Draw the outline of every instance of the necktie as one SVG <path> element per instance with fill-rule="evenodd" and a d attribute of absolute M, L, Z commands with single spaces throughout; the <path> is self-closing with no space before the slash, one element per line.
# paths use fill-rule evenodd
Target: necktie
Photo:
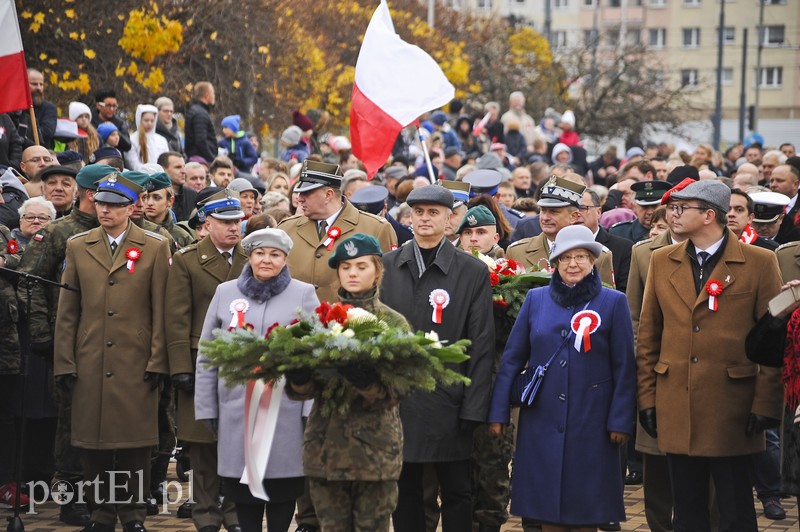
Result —
<path fill-rule="evenodd" d="M 710 253 L 703 251 L 701 251 L 697 253 L 698 262 L 701 267 L 705 265 L 710 256 Z"/>
<path fill-rule="evenodd" d="M 323 220 L 319 222 L 319 226 L 318 231 L 319 239 L 321 240 L 326 237 L 327 221 Z"/>
<path fill-rule="evenodd" d="M 110 248 L 113 256 L 113 254 L 114 254 L 118 246 L 118 245 L 116 241 L 112 241 L 110 244 Z"/>
<path fill-rule="evenodd" d="M 223 251 L 222 256 L 229 265 L 231 264 L 231 256 L 232 256 L 230 252 L 224 252 Z"/>

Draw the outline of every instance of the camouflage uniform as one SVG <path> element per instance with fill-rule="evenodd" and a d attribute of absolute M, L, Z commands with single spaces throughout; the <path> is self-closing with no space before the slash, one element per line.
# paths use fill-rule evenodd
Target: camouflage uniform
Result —
<path fill-rule="evenodd" d="M 69 215 L 52 222 L 30 240 L 18 269 L 59 283 L 65 266 L 67 240 L 74 235 L 87 231 L 99 225 L 96 217 L 74 208 Z M 55 456 L 56 478 L 73 483 L 83 479 L 80 452 L 71 445 L 71 399 L 64 396 L 58 387 L 53 386 L 52 391 L 57 410 L 57 423 L 54 448 Z M 29 318 L 32 344 L 52 342 L 60 288 L 48 285 L 35 284 L 32 291 Z M 22 285 L 18 289 L 19 300 L 24 304 L 26 298 L 25 289 Z"/>
<path fill-rule="evenodd" d="M 359 397 L 352 402 L 346 415 L 335 411 L 327 418 L 321 413 L 319 393 L 312 382 L 300 389 L 286 388 L 290 397 L 300 399 L 315 397 L 315 402 L 309 417 L 305 433 L 303 466 L 309 481 L 310 493 L 322 530 L 326 532 L 389 532 L 392 513 L 396 506 L 398 494 L 397 482 L 402 466 L 402 431 L 399 414 L 398 400 L 394 393 L 377 383 L 359 391 Z M 339 295 L 342 302 L 363 308 L 374 313 L 391 325 L 410 329 L 404 317 L 378 301 L 377 291 L 365 298 L 353 299 L 340 289 Z"/>
<path fill-rule="evenodd" d="M 140 228 L 157 234 L 164 237 L 168 240 L 170 252 L 174 254 L 179 247 L 171 234 L 163 227 L 148 220 L 143 217 L 139 218 L 131 218 L 131 221 Z"/>
<path fill-rule="evenodd" d="M 0 344 L 0 375 L 15 375 L 19 373 L 20 365 L 20 347 L 17 326 L 19 319 L 19 311 L 14 287 L 4 274 L 0 274 L 0 336 L 3 340 Z M 17 253 L 9 253 L 8 243 L 13 240 L 10 231 L 7 227 L 0 225 L 0 255 L 5 261 L 5 268 L 16 269 L 22 257 Z"/>
<path fill-rule="evenodd" d="M 176 249 L 180 249 L 191 244 L 194 240 L 192 234 L 183 227 L 174 223 L 173 219 L 170 213 L 167 213 L 167 215 L 162 223 L 158 225 L 168 232 L 175 242 Z"/>

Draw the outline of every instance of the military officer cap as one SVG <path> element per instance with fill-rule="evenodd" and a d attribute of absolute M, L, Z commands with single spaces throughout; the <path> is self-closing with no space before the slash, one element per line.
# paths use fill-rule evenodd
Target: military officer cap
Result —
<path fill-rule="evenodd" d="M 115 148 L 108 146 L 104 146 L 93 152 L 89 157 L 89 161 L 90 165 L 98 161 L 111 158 L 123 159 L 121 152 Z"/>
<path fill-rule="evenodd" d="M 471 172 L 464 176 L 463 181 L 470 185 L 470 198 L 484 194 L 494 196 L 497 192 L 499 184 L 502 180 L 502 175 L 499 171 L 490 169 L 480 169 Z"/>
<path fill-rule="evenodd" d="M 308 192 L 326 186 L 338 189 L 340 188 L 343 175 L 340 165 L 314 161 L 304 160 L 300 174 L 299 183 L 293 192 Z"/>
<path fill-rule="evenodd" d="M 223 189 L 208 198 L 198 207 L 198 222 L 203 223 L 207 217 L 212 217 L 221 220 L 241 220 L 245 215 L 241 208 L 238 192 L 228 189 Z"/>
<path fill-rule="evenodd" d="M 358 190 L 351 196 L 350 200 L 353 205 L 360 210 L 366 212 L 376 215 L 379 215 L 384 208 L 388 197 L 388 191 L 385 186 L 374 185 L 363 187 Z"/>
<path fill-rule="evenodd" d="M 582 184 L 577 183 L 552 175 L 542 188 L 542 192 L 538 204 L 540 207 L 553 208 L 572 206 L 578 207 L 586 186 Z"/>
<path fill-rule="evenodd" d="M 449 209 L 453 209 L 454 205 L 454 197 L 451 191 L 441 186 L 435 185 L 428 185 L 419 188 L 413 189 L 407 197 L 406 202 L 410 207 L 416 204 L 432 204 L 441 205 Z"/>
<path fill-rule="evenodd" d="M 275 228 L 265 228 L 253 232 L 243 238 L 241 243 L 244 250 L 249 256 L 257 248 L 274 248 L 282 251 L 288 255 L 293 246 L 293 242 L 287 233 L 281 229 Z"/>
<path fill-rule="evenodd" d="M 108 165 L 102 164 L 94 164 L 83 167 L 76 175 L 76 180 L 79 187 L 89 190 L 97 190 L 97 183 L 104 178 L 110 175 L 120 173 L 117 169 Z"/>
<path fill-rule="evenodd" d="M 455 233 L 459 234 L 466 228 L 471 228 L 485 226 L 496 226 L 496 219 L 489 209 L 482 205 L 478 205 L 469 209 L 466 213 L 461 223 Z"/>
<path fill-rule="evenodd" d="M 457 208 L 462 206 L 469 202 L 471 186 L 468 182 L 462 181 L 438 180 L 437 183 L 442 186 L 450 190 L 454 197 L 454 203 L 453 208 Z"/>
<path fill-rule="evenodd" d="M 141 186 L 118 173 L 114 173 L 97 182 L 97 191 L 94 197 L 95 203 L 102 203 L 124 205 L 129 205 L 136 202 L 140 194 L 145 191 Z"/>
<path fill-rule="evenodd" d="M 661 199 L 666 192 L 672 188 L 670 184 L 664 181 L 657 181 L 650 180 L 633 183 L 630 188 L 635 192 L 635 203 L 641 206 L 655 206 L 661 204 Z"/>
<path fill-rule="evenodd" d="M 357 233 L 338 244 L 332 256 L 328 259 L 328 263 L 331 268 L 337 269 L 341 261 L 353 259 L 363 256 L 371 255 L 382 256 L 382 251 L 378 240 L 373 236 L 361 233 Z"/>
<path fill-rule="evenodd" d="M 56 165 L 54 166 L 46 167 L 39 172 L 39 176 L 44 183 L 48 178 L 55 175 L 61 175 L 68 176 L 74 179 L 76 178 L 78 172 L 76 169 L 69 167 Z"/>
<path fill-rule="evenodd" d="M 778 220 L 780 215 L 784 213 L 786 206 L 790 203 L 790 198 L 786 195 L 774 192 L 757 192 L 750 195 L 754 203 L 754 210 L 755 216 L 753 221 L 757 223 L 772 223 Z"/>

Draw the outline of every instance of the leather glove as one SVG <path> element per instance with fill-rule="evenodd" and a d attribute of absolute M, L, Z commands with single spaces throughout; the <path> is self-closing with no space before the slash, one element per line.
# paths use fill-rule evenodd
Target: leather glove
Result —
<path fill-rule="evenodd" d="M 363 389 L 368 387 L 372 384 L 378 382 L 379 377 L 374 368 L 356 364 L 350 364 L 338 369 L 339 374 L 343 376 L 353 387 Z"/>
<path fill-rule="evenodd" d="M 218 419 L 214 418 L 216 419 L 207 419 L 203 420 L 203 421 L 208 428 L 213 432 L 215 436 L 218 434 Z"/>
<path fill-rule="evenodd" d="M 75 382 L 77 381 L 78 377 L 77 373 L 73 373 L 71 374 L 67 374 L 55 376 L 54 378 L 56 386 L 63 392 L 67 394 L 71 394 L 74 388 Z"/>
<path fill-rule="evenodd" d="M 289 370 L 285 372 L 286 379 L 290 383 L 297 386 L 301 386 L 307 384 L 311 379 L 311 371 L 307 369 L 296 369 L 294 370 Z"/>
<path fill-rule="evenodd" d="M 43 358 L 52 359 L 54 354 L 54 344 L 52 340 L 41 342 L 32 342 L 30 345 L 30 353 L 35 356 L 41 357 Z"/>
<path fill-rule="evenodd" d="M 752 413 L 749 413 L 745 431 L 746 436 L 751 436 L 759 432 L 763 432 L 765 430 L 779 427 L 781 423 L 780 419 L 771 418 Z"/>
<path fill-rule="evenodd" d="M 183 391 L 187 393 L 193 393 L 195 384 L 195 378 L 194 374 L 190 373 L 180 373 L 172 376 L 172 384 L 175 389 Z"/>
<path fill-rule="evenodd" d="M 482 423 L 479 421 L 470 420 L 462 419 L 458 419 L 458 427 L 459 431 L 463 433 L 467 433 L 472 434 Z"/>
<path fill-rule="evenodd" d="M 151 390 L 155 390 L 159 388 L 159 386 L 163 383 L 164 379 L 164 375 L 159 373 L 152 372 L 146 371 L 143 378 L 143 381 L 149 382 Z"/>
<path fill-rule="evenodd" d="M 653 407 L 639 411 L 639 420 L 642 426 L 647 434 L 654 438 L 657 438 L 657 432 L 656 409 Z"/>

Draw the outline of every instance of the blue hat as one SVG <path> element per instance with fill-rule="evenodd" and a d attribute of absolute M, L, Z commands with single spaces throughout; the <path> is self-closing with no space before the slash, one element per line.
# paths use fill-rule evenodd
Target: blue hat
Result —
<path fill-rule="evenodd" d="M 378 240 L 373 236 L 361 233 L 357 233 L 338 244 L 333 254 L 328 260 L 329 266 L 334 269 L 338 268 L 340 262 L 357 258 L 363 256 L 371 255 L 382 256 L 382 251 Z"/>
<path fill-rule="evenodd" d="M 430 121 L 439 126 L 442 126 L 447 120 L 447 115 L 443 111 L 439 110 L 431 114 Z"/>
<path fill-rule="evenodd" d="M 473 171 L 464 176 L 463 181 L 471 186 L 470 197 L 475 197 L 484 194 L 494 196 L 497 192 L 499 184 L 502 180 L 502 174 L 496 170 L 484 169 Z"/>
<path fill-rule="evenodd" d="M 123 176 L 117 173 L 113 173 L 97 183 L 97 191 L 94 197 L 95 203 L 104 203 L 128 205 L 136 202 L 139 195 L 144 191 L 142 187 Z"/>
<path fill-rule="evenodd" d="M 67 150 L 56 154 L 59 165 L 64 165 L 78 162 L 82 160 L 80 153 L 72 150 Z"/>
<path fill-rule="evenodd" d="M 221 123 L 222 127 L 226 127 L 231 130 L 235 133 L 238 133 L 240 129 L 240 124 L 241 120 L 240 115 L 231 115 L 224 118 Z"/>
<path fill-rule="evenodd" d="M 106 143 L 109 137 L 114 131 L 118 131 L 117 127 L 112 121 L 108 121 L 100 124 L 97 128 L 98 135 L 100 136 L 102 143 Z"/>
<path fill-rule="evenodd" d="M 115 148 L 109 146 L 105 146 L 100 148 L 91 154 L 89 158 L 89 163 L 93 164 L 97 161 L 106 159 L 115 158 L 122 160 L 123 157 L 120 151 Z"/>
<path fill-rule="evenodd" d="M 211 196 L 199 206 L 198 213 L 199 221 L 203 223 L 208 216 L 222 220 L 241 220 L 245 215 L 241 208 L 238 192 L 229 189 L 225 189 Z"/>
<path fill-rule="evenodd" d="M 355 192 L 350 199 L 352 204 L 361 211 L 368 212 L 375 215 L 379 215 L 384 208 L 388 197 L 388 190 L 383 186 L 376 185 L 363 187 Z"/>

